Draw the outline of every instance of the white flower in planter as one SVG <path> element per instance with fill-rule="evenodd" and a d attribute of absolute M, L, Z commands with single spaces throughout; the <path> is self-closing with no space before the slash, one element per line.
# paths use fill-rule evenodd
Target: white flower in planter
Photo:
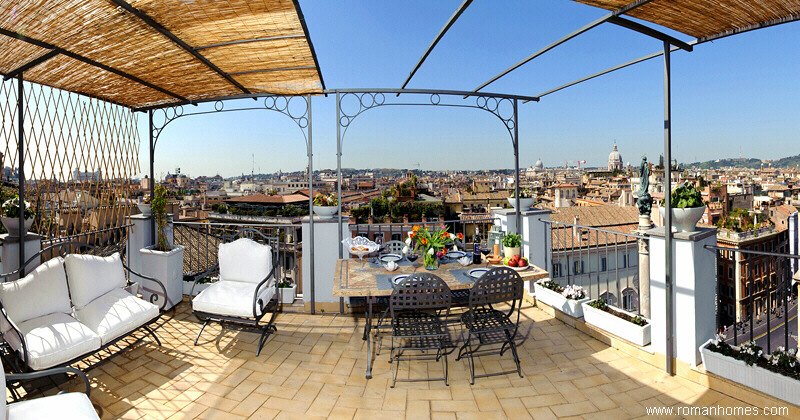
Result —
<path fill-rule="evenodd" d="M 407 246 L 403 247 L 402 252 L 404 254 L 408 254 L 409 252 L 409 248 L 410 247 Z"/>

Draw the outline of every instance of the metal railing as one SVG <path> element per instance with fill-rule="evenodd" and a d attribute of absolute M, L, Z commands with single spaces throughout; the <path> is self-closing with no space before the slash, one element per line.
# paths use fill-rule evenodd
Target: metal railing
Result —
<path fill-rule="evenodd" d="M 298 294 L 302 294 L 303 287 L 302 274 L 302 256 L 301 227 L 297 225 L 273 224 L 244 224 L 222 223 L 180 222 L 173 222 L 173 236 L 175 244 L 184 246 L 184 277 L 191 277 L 209 270 L 217 263 L 217 255 L 219 244 L 226 242 L 233 238 L 239 230 L 245 228 L 254 229 L 269 237 L 278 237 L 280 241 L 280 248 L 278 254 L 279 261 L 272 263 L 277 265 L 277 278 L 281 280 L 285 279 L 296 285 Z"/>
<path fill-rule="evenodd" d="M 399 240 L 404 241 L 414 226 L 419 226 L 437 229 L 444 225 L 448 228 L 448 232 L 456 234 L 460 233 L 464 236 L 463 245 L 467 251 L 472 251 L 477 232 L 479 237 L 486 239 L 486 234 L 495 223 L 496 219 L 488 216 L 484 218 L 477 218 L 473 220 L 446 220 L 444 221 L 436 220 L 413 222 L 379 223 L 358 223 L 349 225 L 351 234 L 355 236 L 363 236 L 377 243 L 381 244 L 393 240 Z"/>
<path fill-rule="evenodd" d="M 581 286 L 588 297 L 593 299 L 602 298 L 612 305 L 633 313 L 641 314 L 641 292 L 639 286 L 638 240 L 648 241 L 648 237 L 611 230 L 548 220 L 542 220 L 545 225 L 545 247 L 550 246 L 551 254 L 547 269 L 551 279 L 562 286 L 573 285 Z"/>
<path fill-rule="evenodd" d="M 771 233 L 775 231 L 775 225 L 769 225 L 771 226 L 766 226 L 741 232 L 738 232 L 726 229 L 720 229 L 716 235 L 720 238 L 724 238 L 733 240 L 740 241 L 751 238 L 757 238 L 760 234 Z"/>
<path fill-rule="evenodd" d="M 798 332 L 797 318 L 797 291 L 792 284 L 792 275 L 789 260 L 800 260 L 800 256 L 796 255 L 708 245 L 704 247 L 711 250 L 717 254 L 716 321 L 717 331 L 724 333 L 729 344 L 735 345 L 754 340 L 768 355 L 779 346 L 783 346 L 787 349 L 797 348 Z"/>

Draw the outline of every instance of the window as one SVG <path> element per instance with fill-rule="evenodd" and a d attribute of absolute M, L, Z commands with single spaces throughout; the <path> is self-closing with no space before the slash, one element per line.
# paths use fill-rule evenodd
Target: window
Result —
<path fill-rule="evenodd" d="M 734 268 L 731 266 L 729 266 L 728 269 L 728 278 L 730 279 L 734 279 Z"/>
<path fill-rule="evenodd" d="M 627 266 L 627 255 L 622 255 L 622 264 L 621 268 L 626 268 Z"/>
<path fill-rule="evenodd" d="M 573 271 L 575 275 L 579 274 L 583 274 L 584 270 L 584 268 L 583 261 L 574 261 Z"/>
<path fill-rule="evenodd" d="M 603 271 L 607 271 L 607 261 L 606 257 L 601 257 L 600 262 L 600 271 L 605 272 Z"/>
<path fill-rule="evenodd" d="M 557 278 L 562 276 L 561 269 L 561 264 L 559 263 L 554 263 L 553 266 L 553 277 Z"/>

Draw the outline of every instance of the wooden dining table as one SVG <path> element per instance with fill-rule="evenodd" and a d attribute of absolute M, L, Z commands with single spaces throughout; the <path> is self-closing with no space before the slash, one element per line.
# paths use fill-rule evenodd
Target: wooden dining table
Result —
<path fill-rule="evenodd" d="M 336 261 L 332 294 L 335 297 L 364 297 L 367 305 L 367 311 L 364 334 L 362 338 L 367 342 L 367 358 L 366 379 L 372 379 L 371 335 L 373 308 L 379 297 L 387 297 L 391 295 L 393 289 L 387 286 L 387 277 L 392 276 L 425 272 L 433 274 L 441 278 L 453 290 L 464 290 L 472 287 L 473 282 L 464 282 L 463 277 L 451 272 L 461 270 L 486 267 L 490 269 L 501 265 L 472 264 L 465 267 L 456 262 L 441 264 L 436 271 L 428 271 L 418 262 L 412 265 L 400 265 L 397 270 L 390 272 L 382 266 L 378 266 L 365 258 L 363 262 L 356 259 L 340 259 Z M 517 272 L 524 281 L 533 281 L 549 277 L 549 273 L 541 268 L 530 264 L 528 269 Z"/>

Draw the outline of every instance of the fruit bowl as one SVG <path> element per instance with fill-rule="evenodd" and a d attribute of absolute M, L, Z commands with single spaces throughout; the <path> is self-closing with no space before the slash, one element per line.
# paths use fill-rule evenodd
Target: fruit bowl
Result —
<path fill-rule="evenodd" d="M 520 261 L 524 261 L 525 265 L 521 267 L 518 265 L 515 266 L 509 265 L 510 260 L 516 257 L 508 257 L 503 259 L 502 264 L 505 267 L 512 269 L 516 271 L 522 271 L 526 270 L 530 267 L 530 263 L 527 259 L 522 257 L 518 257 Z"/>

